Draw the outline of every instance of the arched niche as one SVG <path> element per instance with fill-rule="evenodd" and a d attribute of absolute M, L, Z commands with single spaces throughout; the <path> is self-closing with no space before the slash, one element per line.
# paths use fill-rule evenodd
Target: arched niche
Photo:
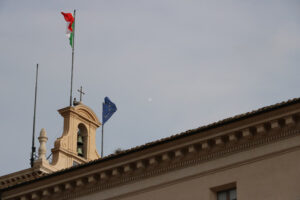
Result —
<path fill-rule="evenodd" d="M 88 136 L 88 132 L 86 126 L 84 124 L 80 123 L 78 126 L 77 131 L 77 155 L 84 158 L 87 158 L 87 146 Z"/>

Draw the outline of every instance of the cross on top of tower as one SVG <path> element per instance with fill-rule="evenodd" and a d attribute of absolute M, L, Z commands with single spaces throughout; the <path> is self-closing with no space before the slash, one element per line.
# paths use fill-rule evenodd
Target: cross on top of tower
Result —
<path fill-rule="evenodd" d="M 80 91 L 79 89 L 77 90 L 80 94 L 80 102 L 82 102 L 82 95 L 86 95 L 85 94 L 82 89 L 82 85 L 80 88 Z"/>

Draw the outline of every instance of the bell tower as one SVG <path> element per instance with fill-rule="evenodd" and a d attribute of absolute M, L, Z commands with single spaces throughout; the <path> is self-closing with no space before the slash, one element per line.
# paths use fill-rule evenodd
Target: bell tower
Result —
<path fill-rule="evenodd" d="M 62 136 L 57 139 L 52 150 L 52 161 L 51 165 L 57 170 L 73 166 L 79 164 L 84 163 L 100 158 L 99 154 L 97 153 L 96 146 L 95 138 L 96 134 L 96 130 L 101 124 L 98 119 L 95 113 L 87 106 L 80 103 L 78 105 L 64 108 L 59 110 L 58 111 L 64 119 L 64 124 Z"/>

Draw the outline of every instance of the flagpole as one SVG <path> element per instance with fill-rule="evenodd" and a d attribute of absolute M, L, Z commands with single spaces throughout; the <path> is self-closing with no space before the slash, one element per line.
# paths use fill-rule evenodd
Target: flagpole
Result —
<path fill-rule="evenodd" d="M 102 131 L 101 146 L 101 158 L 103 158 L 103 150 L 104 140 L 103 142 L 104 138 L 104 122 L 103 119 L 104 121 L 103 116 L 104 109 L 103 111 L 104 107 L 104 103 L 103 102 L 102 111 Z"/>
<path fill-rule="evenodd" d="M 104 136 L 104 124 L 102 124 L 102 137 L 101 142 L 102 140 L 101 144 L 102 142 L 101 147 L 101 158 L 103 158 L 103 148 L 104 140 L 103 142 Z"/>
<path fill-rule="evenodd" d="M 33 125 L 32 143 L 32 149 L 30 163 L 31 167 L 33 167 L 34 161 L 34 157 L 36 149 L 35 146 L 35 129 L 36 113 L 36 108 L 37 92 L 38 76 L 38 65 L 37 63 L 36 70 L 36 76 L 35 89 L 35 93 L 34 108 Z"/>
<path fill-rule="evenodd" d="M 117 109 L 117 108 L 114 103 L 110 101 L 108 97 L 106 97 L 105 96 L 104 101 L 102 105 L 102 132 L 101 149 L 101 157 L 103 157 L 104 141 L 104 125 L 108 119 L 112 116 Z"/>
<path fill-rule="evenodd" d="M 75 39 L 75 22 L 76 22 L 75 18 L 76 10 L 74 10 L 74 20 L 73 24 L 74 24 L 73 28 L 73 32 L 72 45 L 72 61 L 71 76 L 71 81 L 70 96 L 70 106 L 72 106 L 72 94 L 73 82 L 73 78 L 74 62 L 74 55 Z"/>

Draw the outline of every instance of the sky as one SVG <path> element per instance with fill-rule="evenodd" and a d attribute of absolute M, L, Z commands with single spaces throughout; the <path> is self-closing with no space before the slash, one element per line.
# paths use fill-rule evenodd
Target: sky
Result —
<path fill-rule="evenodd" d="M 32 138 L 35 78 L 36 63 L 39 64 L 36 129 L 36 135 L 45 127 L 49 139 L 47 143 L 47 156 L 53 147 L 55 139 L 62 135 L 63 119 L 56 110 L 69 106 L 71 61 L 71 49 L 65 36 L 66 24 L 60 12 L 71 12 L 76 8 L 76 24 L 73 96 L 79 98 L 79 93 L 75 91 L 82 86 L 85 93 L 83 103 L 91 108 L 101 121 L 103 99 L 106 95 L 117 105 L 118 110 L 105 125 L 104 155 L 109 155 L 119 148 L 127 149 L 205 125 L 229 117 L 300 96 L 299 90 L 300 30 L 300 1 L 254 0 L 250 1 L 184 0 L 92 0 L 88 1 L 68 0 L 39 1 L 35 0 L 0 0 L 0 123 L 1 127 L 0 152 L 0 176 L 30 167 L 31 142 Z M 96 142 L 99 154 L 101 147 L 101 127 L 97 131 Z M 37 135 L 35 142 L 38 148 Z"/>

